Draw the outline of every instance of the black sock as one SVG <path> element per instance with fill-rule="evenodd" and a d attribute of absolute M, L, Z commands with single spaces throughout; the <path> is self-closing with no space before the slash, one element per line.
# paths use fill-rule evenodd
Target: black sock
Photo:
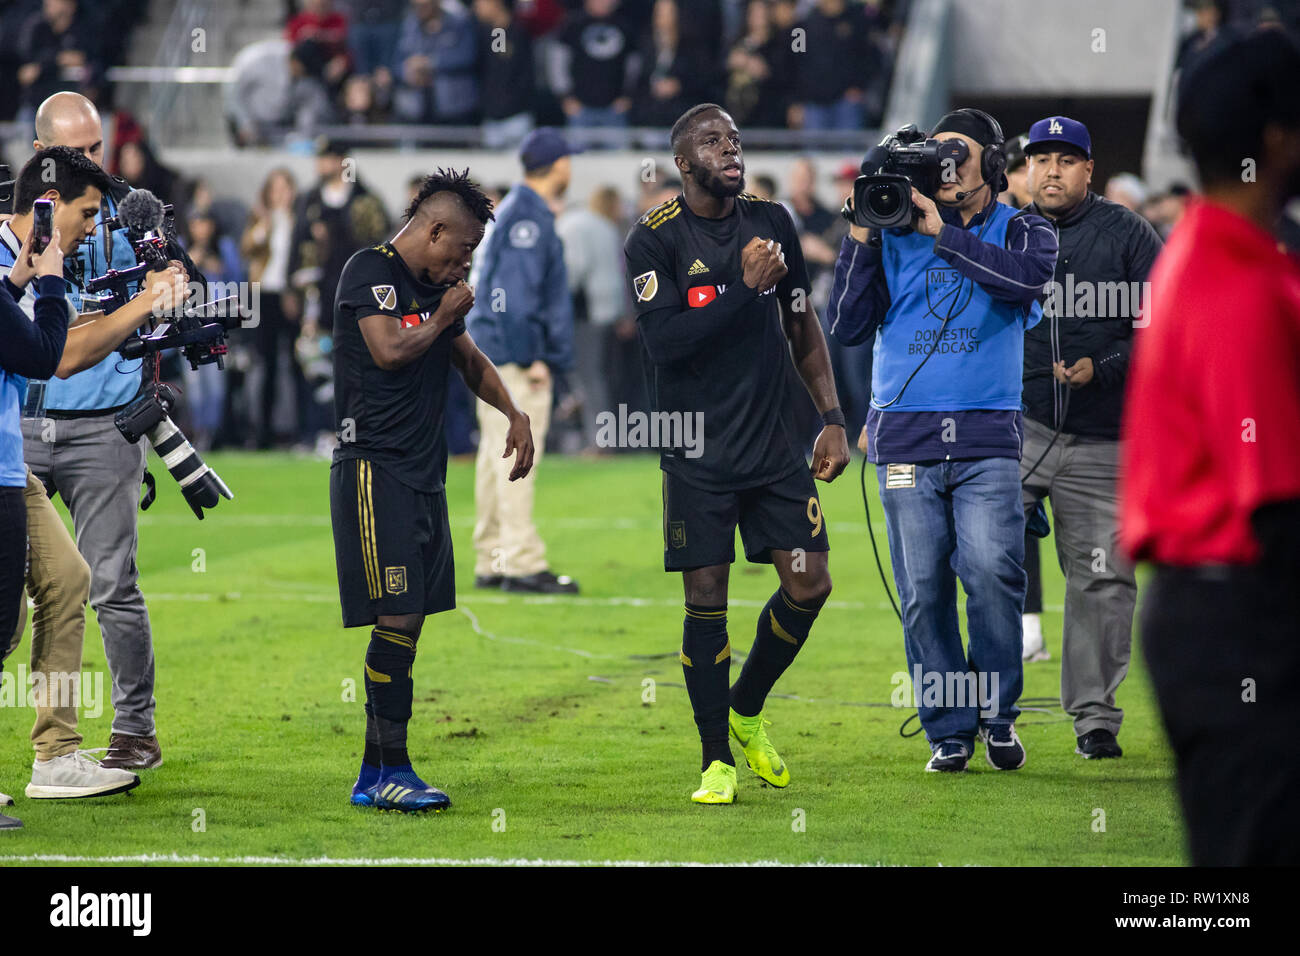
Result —
<path fill-rule="evenodd" d="M 377 721 L 374 714 L 372 703 L 367 696 L 365 704 L 366 723 L 365 736 L 365 746 L 363 754 L 363 762 L 374 767 L 381 767 L 381 752 Z"/>
<path fill-rule="evenodd" d="M 754 643 L 730 696 L 730 707 L 742 716 L 753 717 L 761 712 L 767 696 L 778 679 L 794 659 L 805 640 L 822 606 L 805 606 L 794 603 L 782 589 L 778 588 L 760 614 Z"/>
<path fill-rule="evenodd" d="M 702 743 L 702 771 L 716 760 L 735 766 L 728 740 L 727 712 L 730 677 L 731 652 L 726 627 L 726 607 L 705 607 L 686 603 L 681 656 L 685 682 Z"/>
<path fill-rule="evenodd" d="M 415 653 L 416 634 L 393 628 L 377 627 L 373 630 L 365 661 L 365 675 L 367 696 L 373 710 L 380 751 L 380 761 L 383 767 L 408 766 L 410 761 L 407 749 L 407 725 L 411 715 L 413 692 L 412 670 Z"/>

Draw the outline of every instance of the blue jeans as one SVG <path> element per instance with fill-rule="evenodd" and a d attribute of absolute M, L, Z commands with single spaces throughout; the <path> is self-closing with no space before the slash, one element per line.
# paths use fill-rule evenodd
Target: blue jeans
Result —
<path fill-rule="evenodd" d="M 628 114 L 619 112 L 612 107 L 600 107 L 582 106 L 577 114 L 568 118 L 568 125 L 572 128 L 597 128 L 609 130 L 626 130 L 629 125 Z M 589 148 L 627 148 L 628 136 L 620 132 L 601 139 L 591 144 Z"/>
<path fill-rule="evenodd" d="M 863 128 L 863 109 L 862 104 L 844 98 L 829 104 L 806 103 L 802 104 L 804 113 L 803 128 L 812 131 L 835 130 L 854 130 Z"/>
<path fill-rule="evenodd" d="M 1018 460 L 1009 458 L 986 458 L 901 466 L 915 471 L 887 476 L 887 465 L 877 465 L 892 564 L 902 612 L 906 654 L 922 726 L 932 747 L 945 740 L 956 740 L 971 750 L 979 726 L 1012 723 L 1020 712 L 1016 704 L 1022 692 L 1022 614 L 1027 580 L 1023 567 L 1024 527 Z M 967 595 L 969 654 L 964 654 L 958 622 L 956 582 L 959 577 Z M 925 691 L 935 677 L 942 681 L 942 692 L 932 697 Z M 962 691 L 974 687 L 978 699 Z M 918 667 L 925 683 L 916 683 Z"/>

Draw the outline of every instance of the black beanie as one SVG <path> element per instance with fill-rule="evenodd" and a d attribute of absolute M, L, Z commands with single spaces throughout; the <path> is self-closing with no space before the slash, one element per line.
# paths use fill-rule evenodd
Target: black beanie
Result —
<path fill-rule="evenodd" d="M 931 137 L 943 132 L 954 132 L 962 134 L 972 139 L 982 147 L 986 147 L 996 142 L 993 127 L 978 115 L 965 109 L 952 110 L 941 118 L 931 133 Z"/>

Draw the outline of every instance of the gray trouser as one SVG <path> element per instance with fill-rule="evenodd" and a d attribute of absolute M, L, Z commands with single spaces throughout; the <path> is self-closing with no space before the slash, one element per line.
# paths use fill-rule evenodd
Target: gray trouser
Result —
<path fill-rule="evenodd" d="M 1062 432 L 1023 490 L 1026 508 L 1045 497 L 1050 498 L 1057 554 L 1066 583 L 1061 675 L 1061 704 L 1074 719 L 1075 733 L 1080 736 L 1099 728 L 1118 734 L 1124 713 L 1115 703 L 1115 692 L 1127 673 L 1137 592 L 1133 569 L 1118 544 L 1118 502 L 1119 442 L 1079 438 Z M 1021 480 L 1046 449 L 1053 430 L 1026 417 Z"/>
<path fill-rule="evenodd" d="M 111 732 L 147 736 L 155 734 L 154 709 L 155 664 L 150 623 L 144 598 L 137 584 L 137 516 L 146 445 L 128 443 L 114 425 L 113 413 L 81 419 L 23 419 L 24 455 L 29 468 L 44 484 L 49 495 L 60 494 L 72 516 L 77 546 L 91 569 L 90 603 L 96 612 L 112 682 L 112 701 L 115 713 Z"/>

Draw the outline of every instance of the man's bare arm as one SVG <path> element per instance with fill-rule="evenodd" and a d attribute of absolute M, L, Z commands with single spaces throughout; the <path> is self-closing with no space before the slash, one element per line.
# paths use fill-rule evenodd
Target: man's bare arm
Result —
<path fill-rule="evenodd" d="M 375 363 L 379 368 L 390 371 L 400 368 L 421 357 L 439 336 L 457 320 L 463 319 L 474 304 L 473 290 L 462 281 L 445 293 L 433 316 L 412 328 L 402 328 L 400 322 L 393 315 L 377 314 L 361 317 L 358 322 L 363 337 Z"/>
<path fill-rule="evenodd" d="M 74 324 L 69 327 L 66 344 L 56 374 L 57 378 L 64 379 L 97 364 L 116 349 L 131 332 L 143 325 L 155 307 L 167 308 L 184 294 L 185 273 L 169 268 L 162 273 L 151 275 L 151 286 L 110 314 L 99 311 L 80 314 Z"/>
<path fill-rule="evenodd" d="M 837 407 L 838 401 L 829 352 L 819 320 L 808 297 L 805 293 L 797 298 L 792 296 L 781 303 L 785 329 L 795 366 L 819 412 L 823 414 Z M 813 454 L 813 475 L 822 480 L 831 481 L 841 473 L 849 462 L 847 439 L 843 425 L 826 425 L 815 442 Z"/>

